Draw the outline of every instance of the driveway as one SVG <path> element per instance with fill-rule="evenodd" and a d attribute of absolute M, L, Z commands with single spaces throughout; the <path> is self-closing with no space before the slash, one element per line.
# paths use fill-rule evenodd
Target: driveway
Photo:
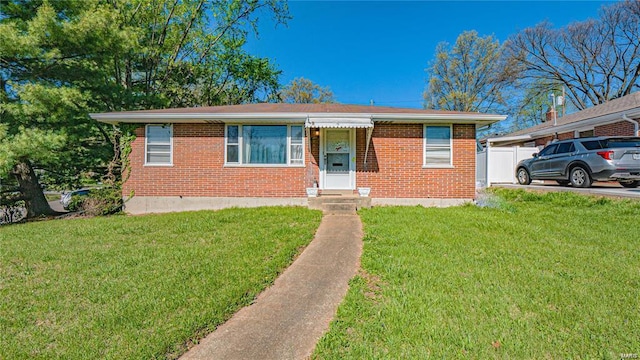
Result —
<path fill-rule="evenodd" d="M 51 200 L 53 201 L 49 201 L 48 203 L 52 210 L 62 213 L 65 213 L 69 211 L 65 210 L 59 200 Z"/>
<path fill-rule="evenodd" d="M 506 184 L 494 184 L 491 186 L 515 189 L 527 189 L 541 191 L 566 191 L 579 193 L 589 195 L 623 198 L 640 199 L 640 187 L 632 189 L 623 187 L 616 183 L 598 182 L 594 183 L 591 188 L 574 188 L 570 186 L 561 186 L 554 182 L 546 182 L 544 183 L 533 183 L 530 185 Z"/>

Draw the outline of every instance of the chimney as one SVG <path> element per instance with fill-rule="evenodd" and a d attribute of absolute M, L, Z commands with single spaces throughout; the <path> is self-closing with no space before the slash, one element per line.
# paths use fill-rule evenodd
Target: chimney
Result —
<path fill-rule="evenodd" d="M 556 117 L 556 112 L 553 108 L 549 108 L 549 109 L 546 114 L 546 117 L 545 122 L 553 122 Z"/>

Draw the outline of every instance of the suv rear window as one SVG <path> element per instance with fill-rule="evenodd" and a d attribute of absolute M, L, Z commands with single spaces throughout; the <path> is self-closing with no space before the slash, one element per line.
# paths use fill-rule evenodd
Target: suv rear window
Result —
<path fill-rule="evenodd" d="M 589 141 L 582 141 L 581 144 L 588 150 L 598 150 L 603 148 L 601 142 L 598 140 L 593 140 Z"/>
<path fill-rule="evenodd" d="M 559 144 L 557 150 L 556 149 L 556 154 L 569 153 L 573 152 L 575 150 L 573 142 L 569 142 L 567 143 L 563 143 Z"/>
<path fill-rule="evenodd" d="M 606 147 L 611 148 L 637 147 L 640 147 L 640 138 L 630 138 L 628 139 L 609 139 L 605 140 L 606 144 Z"/>

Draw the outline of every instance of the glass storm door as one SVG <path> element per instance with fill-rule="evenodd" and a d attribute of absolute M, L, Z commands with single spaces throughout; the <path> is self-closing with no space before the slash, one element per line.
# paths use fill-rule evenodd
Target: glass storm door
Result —
<path fill-rule="evenodd" d="M 352 177 L 354 173 L 354 167 L 352 161 L 354 154 L 353 150 L 352 129 L 326 129 L 324 133 L 323 151 L 324 163 L 323 170 L 324 175 L 323 188 L 328 189 L 353 189 L 353 185 Z"/>

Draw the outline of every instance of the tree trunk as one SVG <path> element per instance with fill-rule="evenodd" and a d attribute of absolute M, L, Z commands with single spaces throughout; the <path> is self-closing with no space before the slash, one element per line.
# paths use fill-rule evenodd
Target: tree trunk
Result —
<path fill-rule="evenodd" d="M 27 218 L 32 218 L 44 215 L 56 215 L 58 213 L 51 209 L 40 186 L 37 176 L 28 160 L 19 162 L 13 169 L 13 173 L 17 180 L 19 185 L 19 189 L 22 195 L 25 199 L 27 214 Z"/>
<path fill-rule="evenodd" d="M 109 137 L 106 138 L 111 142 L 113 148 L 114 154 L 113 159 L 108 163 L 107 173 L 104 180 L 110 186 L 115 186 L 119 183 L 122 183 L 124 179 L 122 179 L 122 164 L 120 144 L 122 135 L 120 128 L 114 125 L 113 132 L 113 140 Z"/>

